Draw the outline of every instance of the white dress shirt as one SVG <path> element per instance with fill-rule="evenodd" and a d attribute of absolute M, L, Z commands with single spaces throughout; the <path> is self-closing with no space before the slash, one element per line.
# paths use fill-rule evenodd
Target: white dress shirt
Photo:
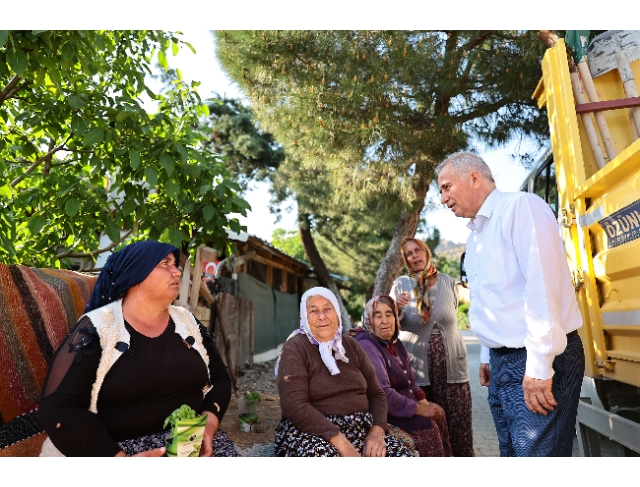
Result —
<path fill-rule="evenodd" d="M 546 380 L 553 376 L 552 362 L 555 357 L 563 352 L 566 346 L 566 334 L 582 326 L 582 318 L 579 311 L 563 245 L 558 233 L 557 223 L 549 206 L 537 195 L 529 193 L 503 193 L 496 189 L 486 198 L 475 218 L 467 225 L 472 230 L 467 243 L 465 263 L 471 294 L 469 317 L 472 330 L 483 346 L 480 362 L 489 363 L 489 347 L 527 348 L 526 376 Z"/>

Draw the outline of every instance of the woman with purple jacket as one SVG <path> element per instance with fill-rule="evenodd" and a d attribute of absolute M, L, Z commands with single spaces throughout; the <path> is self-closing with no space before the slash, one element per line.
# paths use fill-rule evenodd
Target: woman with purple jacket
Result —
<path fill-rule="evenodd" d="M 362 327 L 351 330 L 349 334 L 355 337 L 367 354 L 375 369 L 378 381 L 386 396 L 388 405 L 387 422 L 404 430 L 412 437 L 420 456 L 452 456 L 449 436 L 444 412 L 440 406 L 427 401 L 424 393 L 416 382 L 409 356 L 402 342 L 398 340 L 399 328 L 395 302 L 391 297 L 384 295 L 373 297 L 366 305 L 362 318 Z"/>

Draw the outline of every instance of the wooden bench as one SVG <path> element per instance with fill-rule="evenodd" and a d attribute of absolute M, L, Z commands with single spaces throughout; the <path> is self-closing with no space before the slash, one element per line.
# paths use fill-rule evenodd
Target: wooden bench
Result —
<path fill-rule="evenodd" d="M 46 437 L 37 420 L 37 407 L 49 364 L 55 352 L 84 311 L 96 281 L 96 277 L 59 269 L 40 269 L 21 266 L 0 264 L 0 457 L 13 456 L 37 456 Z"/>

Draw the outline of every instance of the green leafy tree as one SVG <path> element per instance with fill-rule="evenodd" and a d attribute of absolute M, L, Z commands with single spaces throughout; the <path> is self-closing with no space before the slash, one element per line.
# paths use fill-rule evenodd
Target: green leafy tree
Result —
<path fill-rule="evenodd" d="M 244 191 L 249 182 L 256 180 L 272 180 L 275 172 L 285 157 L 284 149 L 278 145 L 271 134 L 263 132 L 256 124 L 248 107 L 244 106 L 240 100 L 234 99 L 220 99 L 216 96 L 216 100 L 209 104 L 211 131 L 211 142 L 215 150 L 225 158 L 225 163 L 234 178 L 240 183 Z"/>
<path fill-rule="evenodd" d="M 287 230 L 280 228 L 276 228 L 272 234 L 272 244 L 277 248 L 289 255 L 299 260 L 307 262 L 307 260 L 299 232 L 292 230 Z"/>
<path fill-rule="evenodd" d="M 248 204 L 236 195 L 239 188 L 214 152 L 205 143 L 210 135 L 198 122 L 210 113 L 193 88 L 182 81 L 180 71 L 165 94 L 154 94 L 145 82 L 155 59 L 167 71 L 167 53 L 176 55 L 182 47 L 193 48 L 175 33 L 159 31 L 0 31 L 0 259 L 6 262 L 58 267 L 72 257 L 91 258 L 114 247 L 130 236 L 160 239 L 181 247 L 197 244 L 213 236 L 222 245 L 226 236 L 225 228 L 240 232 L 239 222 L 228 214 L 236 212 L 245 214 Z M 146 98 L 157 105 L 157 113 L 149 114 L 143 105 Z M 98 249 L 100 236 L 104 232 L 113 243 Z"/>
<path fill-rule="evenodd" d="M 224 155 L 223 159 L 229 170 L 241 183 L 244 190 L 251 180 L 266 180 L 270 182 L 273 196 L 270 209 L 277 214 L 279 210 L 279 204 L 291 196 L 295 199 L 298 207 L 299 237 L 306 259 L 312 266 L 320 284 L 332 290 L 338 298 L 344 323 L 349 324 L 349 313 L 343 302 L 336 283 L 331 274 L 317 245 L 317 232 L 313 231 L 314 219 L 309 210 L 309 201 L 313 201 L 316 195 L 313 186 L 323 189 L 320 175 L 313 179 L 303 177 L 295 170 L 292 176 L 289 171 L 298 165 L 288 162 L 283 149 L 276 142 L 271 134 L 263 131 L 254 120 L 251 111 L 239 101 L 223 99 L 211 104 L 209 122 L 212 133 L 210 143 L 215 151 Z M 325 221 L 332 220 L 325 217 Z"/>
<path fill-rule="evenodd" d="M 365 211 L 370 207 L 364 202 L 371 194 L 387 204 L 378 204 L 382 226 L 388 227 L 388 221 L 393 221 L 393 234 L 377 272 L 375 293 L 386 293 L 403 266 L 398 247 L 402 238 L 415 234 L 427 191 L 433 179 L 433 168 L 449 154 L 469 147 L 472 139 L 492 145 L 502 144 L 516 136 L 536 136 L 540 140 L 548 135 L 547 123 L 530 97 L 541 76 L 540 61 L 545 48 L 535 31 L 220 31 L 216 33 L 218 55 L 223 66 L 246 92 L 258 121 L 264 129 L 270 131 L 284 147 L 300 178 L 323 174 L 323 191 L 310 197 L 309 212 L 314 215 L 334 215 L 339 207 L 353 211 Z M 289 184 L 310 187 L 302 182 L 292 179 Z"/>

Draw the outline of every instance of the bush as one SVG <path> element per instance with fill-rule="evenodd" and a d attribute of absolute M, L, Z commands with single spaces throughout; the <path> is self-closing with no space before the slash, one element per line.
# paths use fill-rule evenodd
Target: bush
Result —
<path fill-rule="evenodd" d="M 457 310 L 457 320 L 459 329 L 470 330 L 470 324 L 468 316 L 469 303 L 461 303 Z"/>

